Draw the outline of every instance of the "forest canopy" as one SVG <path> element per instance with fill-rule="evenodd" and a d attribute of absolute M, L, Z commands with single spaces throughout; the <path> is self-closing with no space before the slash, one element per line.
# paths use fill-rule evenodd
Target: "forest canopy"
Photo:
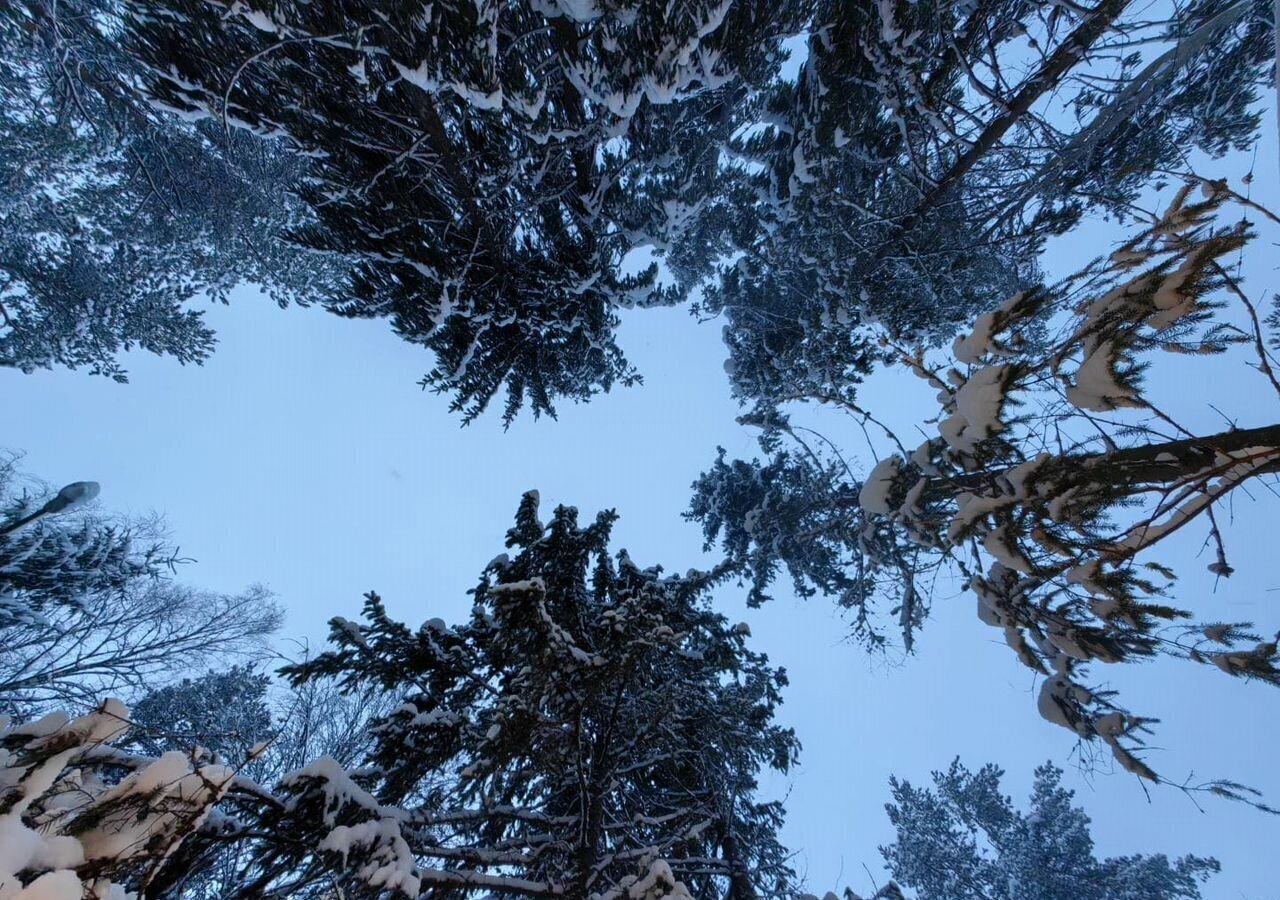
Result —
<path fill-rule="evenodd" d="M 670 306 L 722 336 L 725 378 L 687 391 L 728 390 L 757 453 L 707 448 L 685 510 L 708 562 L 681 575 L 637 564 L 613 542 L 616 512 L 541 507 L 537 490 L 522 495 L 504 552 L 479 570 L 461 619 L 404 623 L 370 590 L 357 618 L 333 617 L 324 649 L 282 643 L 288 599 L 257 585 L 206 591 L 158 516 L 106 511 L 95 480 L 50 486 L 23 471 L 16 451 L 0 462 L 0 900 L 276 897 L 627 900 L 799 900 L 810 896 L 770 780 L 795 774 L 802 739 L 780 711 L 792 682 L 767 653 L 771 638 L 727 617 L 727 596 L 757 608 L 783 594 L 831 605 L 860 649 L 929 666 L 928 621 L 940 604 L 965 603 L 1035 685 L 1027 704 L 1092 774 L 1106 762 L 1151 790 L 1242 802 L 1242 816 L 1275 811 L 1231 770 L 1199 778 L 1160 765 L 1155 716 L 1129 701 L 1119 672 L 1168 663 L 1248 692 L 1280 686 L 1280 632 L 1270 605 L 1240 615 L 1178 577 L 1206 571 L 1225 592 L 1238 568 L 1236 503 L 1273 508 L 1280 455 L 1280 304 L 1262 248 L 1280 241 L 1280 201 L 1252 188 L 1276 94 L 1280 25 L 1268 0 L 683 0 L 169 0 L 15 0 L 0 11 L 0 375 L 15 393 L 50 369 L 81 369 L 123 384 L 138 350 L 201 366 L 217 351 L 201 302 L 244 304 L 250 285 L 278 305 L 374 321 L 421 352 L 421 387 L 445 396 L 454 426 L 491 416 L 504 428 L 643 383 L 620 328 Z M 1000 792 L 1001 769 L 955 762 L 926 789 L 894 777 L 882 898 L 1195 897 L 1220 864 L 1208 856 L 1097 856 L 1086 818 L 1052 762 L 1036 770 L 1027 814 Z M 920 416 L 866 402 L 870 379 L 925 386 L 930 408 Z M 592 464 L 641 481 L 671 474 L 596 435 Z M 1173 715 L 1211 717 L 1174 691 Z M 472 478 L 466 459 L 446 459 L 446 477 Z M 481 513 L 469 508 L 430 510 L 441 522 Z"/>

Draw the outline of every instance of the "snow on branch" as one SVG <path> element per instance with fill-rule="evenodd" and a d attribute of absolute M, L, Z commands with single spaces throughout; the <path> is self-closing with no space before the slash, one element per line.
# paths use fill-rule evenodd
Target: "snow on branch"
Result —
<path fill-rule="evenodd" d="M 28 900 L 128 900 L 166 864 L 183 841 L 198 831 L 220 800 L 244 781 L 232 767 L 191 754 L 170 751 L 155 759 L 120 753 L 111 745 L 129 729 L 128 710 L 117 700 L 107 700 L 88 714 L 73 719 L 60 712 L 17 726 L 0 717 L 0 897 Z"/>
<path fill-rule="evenodd" d="M 1200 435 L 1155 401 L 1144 378 L 1151 365 L 1177 366 L 1180 378 L 1194 377 L 1194 356 L 1247 347 L 1254 368 L 1273 384 L 1271 359 L 1253 305 L 1231 272 L 1232 259 L 1256 234 L 1247 217 L 1227 225 L 1228 209 L 1242 200 L 1221 182 L 1198 181 L 1179 190 L 1167 209 L 1119 249 L 1056 286 L 1019 293 L 954 340 L 950 358 L 936 363 L 885 338 L 881 342 L 899 363 L 938 389 L 938 433 L 913 451 L 886 457 L 869 473 L 857 497 L 864 521 L 862 546 L 876 564 L 892 565 L 901 550 L 897 535 L 923 552 L 951 559 L 965 574 L 983 622 L 999 629 L 1019 660 L 1046 676 L 1038 698 L 1041 716 L 1085 739 L 1105 743 L 1120 766 L 1146 779 L 1161 780 L 1137 755 L 1147 721 L 1122 709 L 1110 695 L 1081 683 L 1088 663 L 1122 663 L 1157 653 L 1205 663 L 1233 676 L 1280 684 L 1276 642 L 1256 636 L 1246 622 L 1172 627 L 1192 614 L 1162 603 L 1174 574 L 1152 556 L 1171 535 L 1193 525 L 1204 528 L 1218 553 L 1209 570 L 1222 578 L 1231 574 L 1213 509 L 1244 486 L 1280 471 L 1280 423 Z M 1202 649 L 1206 637 L 1219 647 Z"/>

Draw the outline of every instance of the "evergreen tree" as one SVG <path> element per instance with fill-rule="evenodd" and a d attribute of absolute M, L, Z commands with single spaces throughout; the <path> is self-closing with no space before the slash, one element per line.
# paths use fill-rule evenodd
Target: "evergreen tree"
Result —
<path fill-rule="evenodd" d="M 815 4 L 805 58 L 795 81 L 776 84 L 759 127 L 734 136 L 738 167 L 723 177 L 750 184 L 752 202 L 739 212 L 749 241 L 737 245 L 700 306 L 705 313 L 724 316 L 734 392 L 757 412 L 768 412 L 789 401 L 853 401 L 857 386 L 880 358 L 872 333 L 881 327 L 903 340 L 938 341 L 980 311 L 1036 281 L 1036 260 L 1044 238 L 1067 230 L 1089 209 L 1125 217 L 1140 194 L 1196 150 L 1214 154 L 1250 146 L 1258 130 L 1258 88 L 1267 84 L 1274 51 L 1271 3 L 1248 0 L 1180 0 L 1155 10 L 1129 0 L 1063 5 L 1000 0 L 955 3 L 950 0 L 829 0 Z"/>
<path fill-rule="evenodd" d="M 507 420 L 527 401 L 535 413 L 553 413 L 556 398 L 580 399 L 637 378 L 613 339 L 620 308 L 673 302 L 725 249 L 740 198 L 715 186 L 730 135 L 753 122 L 762 92 L 784 57 L 778 44 L 804 21 L 802 8 L 757 0 L 690 0 L 674 5 L 648 0 L 602 4 L 587 0 L 472 4 L 337 2 L 183 0 L 160 7 L 139 2 L 131 29 L 137 52 L 151 64 L 158 101 L 188 117 L 209 117 L 226 128 L 281 136 L 290 148 L 311 158 L 303 194 L 320 222 L 296 233 L 309 246 L 350 255 L 359 262 L 352 298 L 331 306 L 343 316 L 390 317 L 398 335 L 431 349 L 437 360 L 423 384 L 454 395 L 455 408 L 472 418 L 505 386 Z M 631 262 L 642 248 L 669 256 L 680 284 L 662 285 L 654 264 L 634 272 Z"/>
<path fill-rule="evenodd" d="M 170 750 L 198 745 L 225 759 L 244 758 L 255 745 L 271 738 L 275 731 L 268 695 L 271 679 L 247 665 L 235 665 L 223 671 L 215 671 L 155 688 L 133 704 L 131 720 L 136 730 L 133 740 L 145 754 L 155 756 Z"/>
<path fill-rule="evenodd" d="M 1159 655 L 1200 662 L 1236 678 L 1280 684 L 1278 644 L 1245 622 L 1180 623 L 1193 615 L 1167 603 L 1174 572 L 1157 557 L 1171 535 L 1198 524 L 1215 553 L 1208 571 L 1224 578 L 1233 574 L 1214 507 L 1280 469 L 1280 428 L 1270 423 L 1197 433 L 1184 423 L 1184 411 L 1154 401 L 1142 373 L 1159 355 L 1189 374 L 1197 355 L 1243 352 L 1268 391 L 1280 392 L 1257 303 L 1244 291 L 1228 264 L 1254 235 L 1252 223 L 1218 224 L 1228 204 L 1271 216 L 1219 182 L 1201 182 L 1205 198 L 1193 200 L 1190 183 L 1130 241 L 1059 285 L 1020 292 L 976 321 L 938 361 L 884 337 L 886 351 L 939 392 L 936 432 L 913 449 L 887 431 L 891 451 L 860 482 L 835 449 L 815 448 L 782 417 L 769 420 L 765 446 L 776 454 L 767 464 L 719 461 L 697 484 L 691 515 L 701 520 L 709 543 L 719 539 L 732 558 L 753 569 L 756 599 L 784 566 L 807 592 L 828 591 L 857 613 L 854 628 L 877 644 L 884 640 L 869 610 L 878 599 L 891 603 L 907 642 L 924 617 L 932 575 L 947 566 L 976 597 L 979 618 L 1000 631 L 1021 662 L 1044 676 L 1037 701 L 1041 716 L 1085 740 L 1104 744 L 1122 767 L 1147 779 L 1159 778 L 1135 753 L 1150 721 L 1120 707 L 1112 694 L 1082 683 L 1091 665 L 1132 662 Z M 1237 784 L 1213 783 L 1205 788 L 1227 796 L 1246 798 Z M 846 405 L 872 427 L 879 423 L 853 404 Z"/>
<path fill-rule="evenodd" d="M 1062 771 L 1048 764 L 1037 769 L 1027 812 L 1020 811 L 1000 789 L 1001 770 L 990 764 L 972 773 L 955 760 L 946 772 L 933 772 L 933 788 L 918 788 L 907 782 L 891 778 L 893 801 L 886 808 L 897 835 L 894 842 L 881 850 L 893 879 L 912 890 L 916 900 L 1076 900 L 1085 896 L 1113 900 L 1199 900 L 1201 882 L 1220 869 L 1216 860 L 1189 855 L 1171 861 L 1162 854 L 1095 858 L 1087 814 L 1072 803 L 1073 793 L 1061 786 Z"/>
<path fill-rule="evenodd" d="M 524 497 L 508 542 L 517 555 L 496 558 L 477 585 L 471 621 L 452 628 L 433 618 L 414 630 L 390 619 L 378 595 L 367 596 L 364 624 L 334 619 L 331 651 L 283 671 L 299 685 L 327 678 L 352 691 L 372 686 L 404 699 L 372 727 L 373 749 L 361 767 L 350 770 L 323 758 L 286 777 L 279 792 L 285 806 L 258 829 L 265 837 L 239 896 L 286 895 L 335 883 L 348 898 L 437 889 L 502 896 L 751 898 L 784 894 L 792 875 L 776 835 L 783 809 L 753 798 L 760 766 L 786 770 L 798 751 L 794 735 L 771 721 L 784 675 L 745 647 L 747 631 L 710 610 L 705 596 L 724 572 L 664 576 L 658 568 L 638 569 L 623 552 L 614 564 L 607 552 L 612 512 L 581 528 L 574 509 L 559 507 L 545 526 L 539 520 L 536 494 Z"/>
<path fill-rule="evenodd" d="M 368 729 L 372 721 L 392 708 L 381 694 L 368 692 L 344 697 L 331 683 L 313 682 L 288 690 L 245 664 L 152 689 L 132 706 L 130 734 L 116 743 L 123 749 L 155 758 L 174 751 L 196 755 L 210 763 L 235 767 L 242 782 L 268 786 L 322 756 L 343 765 L 355 765 L 372 746 Z M 243 818 L 251 824 L 264 805 L 276 802 L 267 792 L 258 789 L 229 798 L 222 808 L 195 825 L 149 880 L 146 895 L 151 900 L 221 900 L 239 890 L 242 873 L 251 868 L 256 847 L 234 812 L 245 807 L 254 811 Z M 296 899 L 309 895 L 307 890 L 290 895 Z"/>
<path fill-rule="evenodd" d="M 172 867 L 175 850 L 214 814 L 217 802 L 239 794 L 259 795 L 257 787 L 237 774 L 234 767 L 207 760 L 197 750 L 172 751 L 155 758 L 126 753 L 113 743 L 129 730 L 128 709 L 117 700 L 107 700 L 89 713 L 74 719 L 59 711 L 23 725 L 14 725 L 0 715 L 0 897 L 18 900 L 119 900 L 152 894 L 147 890 L 162 869 Z"/>
<path fill-rule="evenodd" d="M 121 0 L 20 0 L 0 6 L 0 180 L 6 187 L 0 194 L 0 365 L 28 371 L 55 366 L 82 367 L 123 381 L 127 376 L 118 355 L 135 347 L 197 363 L 212 351 L 215 336 L 189 302 L 202 293 L 223 302 L 231 288 L 244 282 L 259 285 L 281 305 L 340 297 L 346 268 L 338 257 L 325 257 L 284 243 L 282 233 L 308 223 L 310 214 L 291 192 L 305 167 L 262 140 L 242 132 L 232 135 L 155 110 L 139 92 L 143 67 L 120 47 Z"/>

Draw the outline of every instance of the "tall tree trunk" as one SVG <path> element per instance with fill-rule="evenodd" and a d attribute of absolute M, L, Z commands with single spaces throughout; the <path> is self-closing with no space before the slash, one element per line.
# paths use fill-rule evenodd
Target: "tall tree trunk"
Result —
<path fill-rule="evenodd" d="M 721 843 L 725 858 L 730 870 L 729 885 L 726 900 L 757 900 L 757 895 L 744 861 L 741 857 L 740 847 L 730 821 L 725 824 L 725 835 Z"/>

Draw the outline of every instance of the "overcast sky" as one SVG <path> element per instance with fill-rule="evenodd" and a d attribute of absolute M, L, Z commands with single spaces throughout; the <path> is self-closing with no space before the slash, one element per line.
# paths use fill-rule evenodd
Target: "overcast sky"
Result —
<path fill-rule="evenodd" d="M 281 310 L 248 288 L 207 313 L 221 340 L 213 360 L 199 368 L 134 353 L 127 386 L 77 373 L 0 371 L 0 399 L 7 428 L 0 446 L 27 452 L 23 469 L 56 485 L 87 478 L 101 482 L 103 507 L 136 514 L 162 512 L 184 554 L 197 560 L 181 572 L 190 583 L 227 592 L 263 582 L 289 611 L 282 637 L 322 644 L 329 616 L 357 616 L 363 592 L 376 588 L 399 618 L 463 620 L 471 607 L 465 592 L 498 552 L 522 491 L 539 488 L 544 504 L 576 504 L 586 517 L 611 506 L 622 514 L 614 538 L 641 566 L 659 563 L 674 571 L 708 563 L 697 527 L 682 520 L 691 482 L 723 445 L 732 457 L 754 454 L 753 433 L 738 427 L 724 374 L 719 322 L 699 326 L 681 309 L 629 313 L 620 337 L 646 384 L 561 409 L 558 421 L 521 418 L 505 434 L 496 415 L 462 429 L 441 399 L 415 386 L 431 362 L 380 322 L 346 321 L 314 309 Z M 1173 788 L 1146 792 L 1135 777 L 1109 770 L 1082 773 L 1070 734 L 1036 715 L 1033 678 L 991 629 L 978 623 L 973 596 L 941 589 L 914 658 L 872 658 L 845 640 L 846 628 L 828 601 L 797 602 L 781 584 L 777 602 L 760 610 L 744 610 L 741 589 L 724 588 L 717 602 L 751 625 L 755 643 L 792 677 L 782 715 L 805 743 L 800 769 L 765 785 L 771 796 L 787 796 L 786 835 L 815 893 L 850 886 L 863 894 L 884 877 L 876 847 L 892 837 L 884 811 L 890 773 L 919 782 L 957 756 L 973 768 L 992 761 L 1007 769 L 1006 788 L 1022 801 L 1036 765 L 1050 759 L 1062 766 L 1092 820 L 1100 855 L 1158 852 L 1217 856 L 1225 869 L 1205 891 L 1208 898 L 1276 900 L 1280 818 L 1206 799 L 1202 810 Z M 1171 779 L 1229 777 L 1258 788 L 1280 806 L 1280 690 L 1232 681 L 1212 667 L 1166 662 L 1102 672 L 1133 710 L 1163 719 L 1147 759 Z M 1228 543 L 1237 576 L 1215 586 L 1197 535 L 1187 534 L 1167 556 L 1182 576 L 1175 598 L 1207 619 L 1254 619 L 1267 631 L 1280 626 L 1276 496 L 1235 499 Z M 1211 428 L 1225 427 L 1210 402 L 1245 426 L 1275 423 L 1277 401 L 1239 361 L 1179 360 L 1177 368 L 1154 372 L 1159 396 Z M 930 392 L 908 375 L 889 375 L 867 385 L 862 401 L 906 430 L 928 417 Z M 1060 273 L 1106 247 L 1110 230 L 1088 225 L 1052 251 L 1048 267 Z M 1278 200 L 1273 118 L 1264 131 L 1254 197 Z M 1265 243 L 1255 249 L 1250 274 L 1256 296 L 1280 287 Z M 829 431 L 865 464 L 853 435 L 831 420 Z"/>

